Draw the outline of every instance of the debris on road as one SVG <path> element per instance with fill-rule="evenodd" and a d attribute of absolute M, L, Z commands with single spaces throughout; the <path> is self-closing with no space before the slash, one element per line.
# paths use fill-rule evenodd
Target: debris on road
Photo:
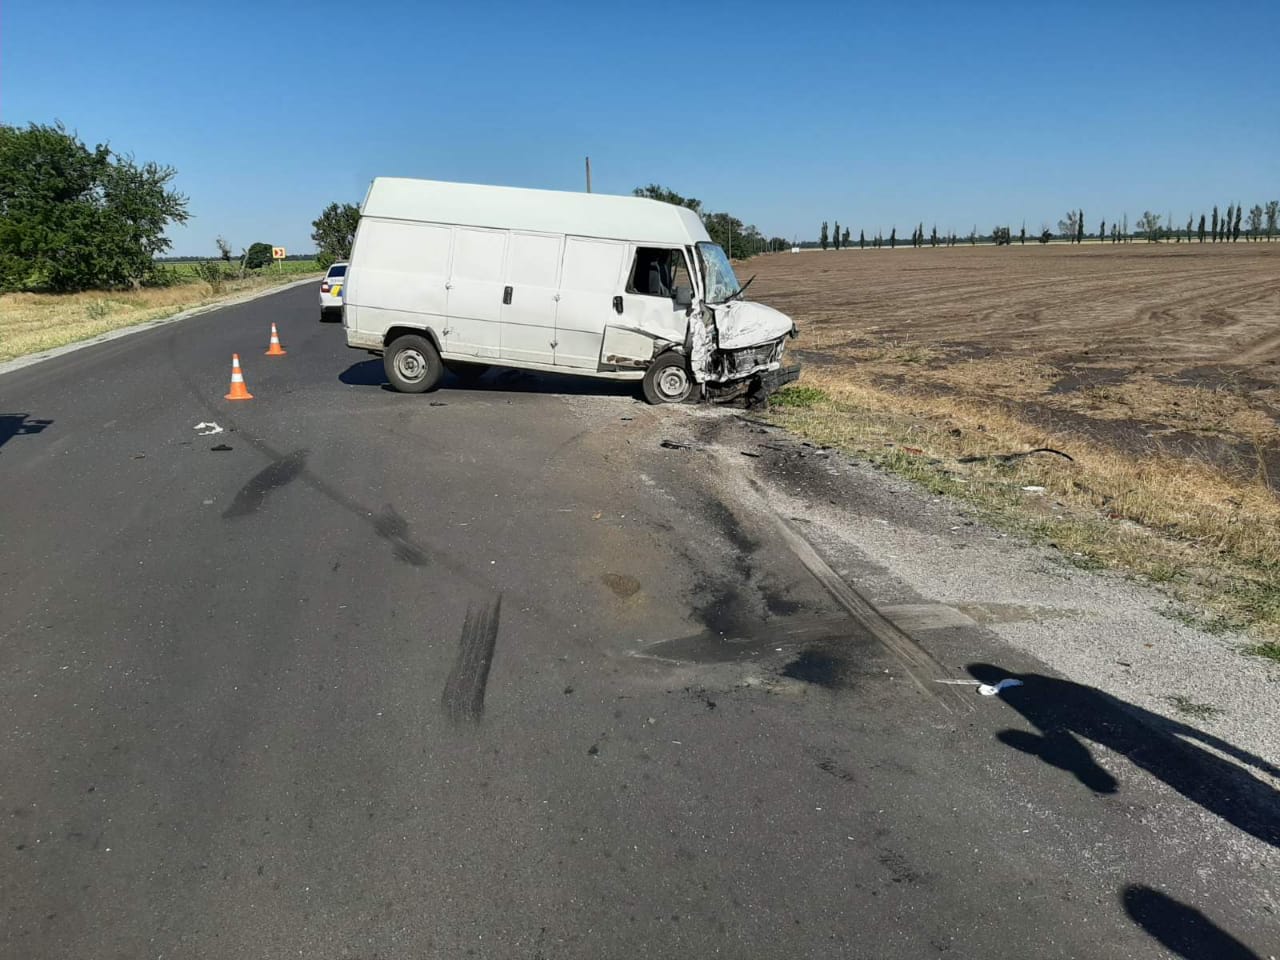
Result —
<path fill-rule="evenodd" d="M 225 452 L 233 450 L 232 446 L 221 443 L 210 448 L 211 451 L 216 452 Z"/>
<path fill-rule="evenodd" d="M 1022 686 L 1024 681 L 1014 678 L 1007 678 L 994 685 L 986 684 L 980 684 L 978 687 L 978 693 L 983 696 L 994 696 L 1003 690 L 1008 688 Z"/>
<path fill-rule="evenodd" d="M 1022 491 L 1032 493 L 1043 493 L 1047 490 L 1045 487 L 1036 485 L 1021 486 Z"/>
<path fill-rule="evenodd" d="M 741 455 L 752 458 L 758 458 L 762 455 L 760 453 L 745 451 L 738 451 Z"/>
<path fill-rule="evenodd" d="M 1003 454 L 977 455 L 958 458 L 957 463 L 974 463 L 993 460 L 1000 462 L 1007 462 L 1040 453 L 1049 453 L 1063 458 L 1068 461 L 1074 462 L 1073 457 L 1064 452 L 1052 448 L 1042 447 L 1026 451 Z"/>
<path fill-rule="evenodd" d="M 219 426 L 216 422 L 199 422 L 192 428 L 196 431 L 198 436 L 208 436 L 217 434 L 223 432 L 223 428 Z"/>
<path fill-rule="evenodd" d="M 668 439 L 663 439 L 660 443 L 660 447 L 668 449 L 693 449 L 693 445 L 688 443 L 681 442 Z"/>

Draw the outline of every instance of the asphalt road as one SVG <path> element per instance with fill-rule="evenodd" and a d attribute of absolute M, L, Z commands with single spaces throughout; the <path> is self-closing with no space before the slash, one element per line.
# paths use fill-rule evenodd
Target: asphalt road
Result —
<path fill-rule="evenodd" d="M 1190 753 L 1119 706 L 1014 655 L 977 630 L 933 631 L 934 654 L 957 678 L 1017 671 L 1028 683 L 993 700 L 920 690 L 895 654 L 858 624 L 783 540 L 760 503 L 726 497 L 723 470 L 693 451 L 659 447 L 661 438 L 751 430 L 728 416 L 642 406 L 627 387 L 561 378 L 490 374 L 478 386 L 405 397 L 383 388 L 379 362 L 346 349 L 340 326 L 318 323 L 314 289 L 306 286 L 0 375 L 0 815 L 0 955 L 7 957 L 982 957 L 1264 957 L 1280 951 L 1273 878 L 1259 854 L 1280 846 L 1274 791 L 1215 753 Z M 252 402 L 224 402 L 232 351 L 240 352 Z M 852 587 L 873 595 L 874 559 L 845 573 Z M 277 322 L 288 357 L 264 358 L 270 321 Z M 198 437 L 194 424 L 213 421 L 225 432 Z"/>

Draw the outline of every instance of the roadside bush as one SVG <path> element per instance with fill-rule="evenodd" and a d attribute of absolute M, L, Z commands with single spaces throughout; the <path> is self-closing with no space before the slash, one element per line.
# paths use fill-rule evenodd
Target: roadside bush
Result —
<path fill-rule="evenodd" d="M 794 385 L 783 388 L 769 397 L 769 403 L 773 406 L 801 409 L 810 408 L 827 399 L 827 394 L 822 390 L 816 387 L 801 385 Z"/>
<path fill-rule="evenodd" d="M 261 242 L 255 242 L 247 249 L 244 264 L 247 269 L 259 269 L 272 263 L 272 245 Z"/>
<path fill-rule="evenodd" d="M 222 292 L 224 282 L 231 276 L 219 261 L 201 261 L 193 265 L 193 272 L 198 279 L 208 284 L 213 294 L 218 294 Z"/>

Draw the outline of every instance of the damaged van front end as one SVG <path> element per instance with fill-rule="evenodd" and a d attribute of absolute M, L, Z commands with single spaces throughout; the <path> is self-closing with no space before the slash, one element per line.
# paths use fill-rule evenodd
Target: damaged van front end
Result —
<path fill-rule="evenodd" d="M 746 288 L 739 284 L 727 257 L 717 244 L 699 243 L 696 248 L 701 284 L 701 297 L 691 306 L 689 320 L 689 357 L 691 373 L 710 399 L 727 400 L 746 395 L 750 406 L 763 402 L 770 393 L 799 376 L 799 364 L 782 365 L 786 340 L 798 336 L 794 320 L 766 304 L 740 299 Z"/>

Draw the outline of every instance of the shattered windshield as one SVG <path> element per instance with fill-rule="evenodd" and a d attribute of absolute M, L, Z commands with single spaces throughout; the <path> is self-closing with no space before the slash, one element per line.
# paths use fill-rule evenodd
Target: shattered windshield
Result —
<path fill-rule="evenodd" d="M 722 302 L 737 293 L 740 286 L 729 260 L 722 248 L 716 244 L 708 242 L 699 242 L 697 248 L 704 272 L 706 287 L 705 299 L 711 303 Z"/>

